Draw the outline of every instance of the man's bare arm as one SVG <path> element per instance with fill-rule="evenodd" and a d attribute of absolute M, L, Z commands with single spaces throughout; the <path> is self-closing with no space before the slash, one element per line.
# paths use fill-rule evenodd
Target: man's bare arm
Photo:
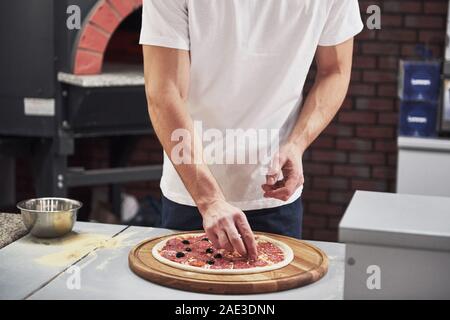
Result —
<path fill-rule="evenodd" d="M 340 108 L 345 98 L 348 89 L 351 73 L 353 46 L 353 38 L 341 44 L 327 47 L 319 46 L 316 53 L 317 74 L 314 84 L 305 101 L 296 124 L 286 144 L 282 146 L 267 177 L 266 182 L 262 187 L 266 197 L 270 197 L 287 200 L 304 181 L 303 176 L 302 157 L 304 152 L 327 126 Z M 282 172 L 284 177 L 282 181 L 277 180 Z"/>
<path fill-rule="evenodd" d="M 253 234 L 244 213 L 239 209 L 232 206 L 226 202 L 220 187 L 207 166 L 202 160 L 202 144 L 194 134 L 194 125 L 186 107 L 186 103 L 189 87 L 190 59 L 188 51 L 152 46 L 143 46 L 145 83 L 149 114 L 154 129 L 163 147 L 197 206 L 203 218 L 203 225 L 208 236 L 217 247 L 225 248 L 230 250 L 235 249 L 242 254 L 248 254 L 252 259 L 256 258 L 256 245 Z M 181 142 L 183 145 L 183 150 L 188 152 L 189 163 L 183 163 L 172 157 L 172 149 Z M 172 133 L 181 129 L 189 133 L 190 140 L 182 141 L 172 141 Z"/>
<path fill-rule="evenodd" d="M 316 54 L 317 73 L 315 83 L 306 99 L 298 121 L 291 135 L 289 140 L 297 145 L 302 153 L 312 143 L 331 121 L 341 106 L 346 96 L 351 75 L 353 44 L 353 39 L 352 39 L 336 46 L 324 47 L 318 47 Z"/>
<path fill-rule="evenodd" d="M 148 110 L 155 131 L 166 153 L 170 157 L 173 147 L 180 142 L 171 140 L 172 133 L 179 128 L 188 130 L 193 138 L 193 122 L 186 110 L 186 101 L 189 88 L 189 74 L 190 64 L 188 51 L 148 46 L 144 46 L 144 68 L 146 83 L 146 91 L 148 102 Z M 179 165 L 175 167 L 192 196 L 199 206 L 223 197 L 222 193 L 217 183 L 206 166 L 201 164 Z M 194 160 L 193 140 L 192 143 L 185 146 L 185 150 L 191 150 L 190 159 Z"/>

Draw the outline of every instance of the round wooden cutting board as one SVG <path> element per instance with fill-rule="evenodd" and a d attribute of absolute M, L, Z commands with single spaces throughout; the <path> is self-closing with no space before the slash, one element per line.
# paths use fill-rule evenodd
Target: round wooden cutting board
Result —
<path fill-rule="evenodd" d="M 152 247 L 164 239 L 174 236 L 174 234 L 146 240 L 137 245 L 129 253 L 129 265 L 132 271 L 141 277 L 158 284 L 183 290 L 206 293 L 225 294 L 245 294 L 275 292 L 303 286 L 319 280 L 325 275 L 328 269 L 328 258 L 322 250 L 304 241 L 279 235 L 256 232 L 283 242 L 290 246 L 294 253 L 294 259 L 290 264 L 280 269 L 260 273 L 236 275 L 207 274 L 181 270 L 159 262 L 152 255 Z"/>

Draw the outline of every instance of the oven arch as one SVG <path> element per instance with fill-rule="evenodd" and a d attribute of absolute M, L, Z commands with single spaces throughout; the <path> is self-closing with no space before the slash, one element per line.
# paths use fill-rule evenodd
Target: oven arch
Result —
<path fill-rule="evenodd" d="M 82 75 L 97 74 L 101 73 L 103 64 L 104 56 L 108 43 L 115 31 L 124 19 L 142 6 L 142 0 L 99 0 L 94 6 L 89 13 L 83 24 L 82 29 L 78 32 L 73 57 L 73 74 Z"/>

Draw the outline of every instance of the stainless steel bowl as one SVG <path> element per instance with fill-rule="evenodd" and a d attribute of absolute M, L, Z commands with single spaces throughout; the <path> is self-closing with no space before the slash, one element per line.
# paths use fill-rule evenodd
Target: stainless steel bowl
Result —
<path fill-rule="evenodd" d="M 76 220 L 77 212 L 82 206 L 81 202 L 74 200 L 62 198 L 38 198 L 21 201 L 17 205 L 17 207 L 21 212 L 22 219 L 26 227 L 31 234 L 37 237 L 46 238 L 50 238 L 63 236 L 71 231 Z"/>

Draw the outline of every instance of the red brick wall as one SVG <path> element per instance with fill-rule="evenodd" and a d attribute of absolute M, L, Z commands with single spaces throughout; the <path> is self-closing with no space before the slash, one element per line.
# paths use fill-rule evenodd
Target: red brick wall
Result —
<path fill-rule="evenodd" d="M 362 16 L 365 21 L 367 17 L 365 12 L 368 5 L 378 4 L 382 10 L 382 29 L 377 31 L 364 30 L 356 39 L 354 55 L 354 66 L 349 94 L 341 110 L 331 124 L 312 146 L 305 156 L 304 163 L 305 170 L 304 207 L 304 238 L 335 241 L 337 237 L 337 226 L 355 190 L 368 190 L 388 192 L 395 192 L 396 156 L 396 138 L 398 105 L 396 97 L 397 89 L 398 59 L 403 58 L 415 58 L 415 45 L 420 43 L 427 44 L 436 57 L 442 57 L 444 49 L 447 8 L 448 0 L 387 0 L 383 1 L 365 0 L 360 2 Z M 147 137 L 142 139 L 133 157 L 131 164 L 157 163 L 161 161 L 161 149 L 155 137 Z M 82 150 L 82 156 L 76 157 L 89 162 L 91 167 L 103 166 L 108 145 L 103 139 L 97 143 L 85 142 L 77 143 L 77 152 Z M 158 183 L 138 183 L 128 185 L 127 190 L 139 197 L 149 194 L 159 195 Z M 27 184 L 19 182 L 19 187 Z M 24 176 L 20 175 L 23 182 Z"/>
<path fill-rule="evenodd" d="M 367 5 L 378 4 L 382 11 L 382 30 L 364 30 L 356 39 L 354 54 L 354 64 L 349 94 L 342 108 L 332 123 L 311 147 L 305 157 L 305 190 L 303 195 L 305 211 L 304 216 L 304 238 L 335 241 L 337 237 L 337 226 L 355 190 L 366 190 L 388 192 L 395 192 L 397 150 L 396 146 L 398 103 L 396 98 L 397 88 L 398 62 L 400 58 L 415 58 L 415 48 L 418 43 L 426 44 L 433 52 L 436 57 L 442 57 L 444 50 L 447 7 L 448 0 L 426 0 L 418 1 L 392 0 L 378 1 L 360 1 L 361 13 L 365 21 L 367 17 L 366 11 Z"/>

